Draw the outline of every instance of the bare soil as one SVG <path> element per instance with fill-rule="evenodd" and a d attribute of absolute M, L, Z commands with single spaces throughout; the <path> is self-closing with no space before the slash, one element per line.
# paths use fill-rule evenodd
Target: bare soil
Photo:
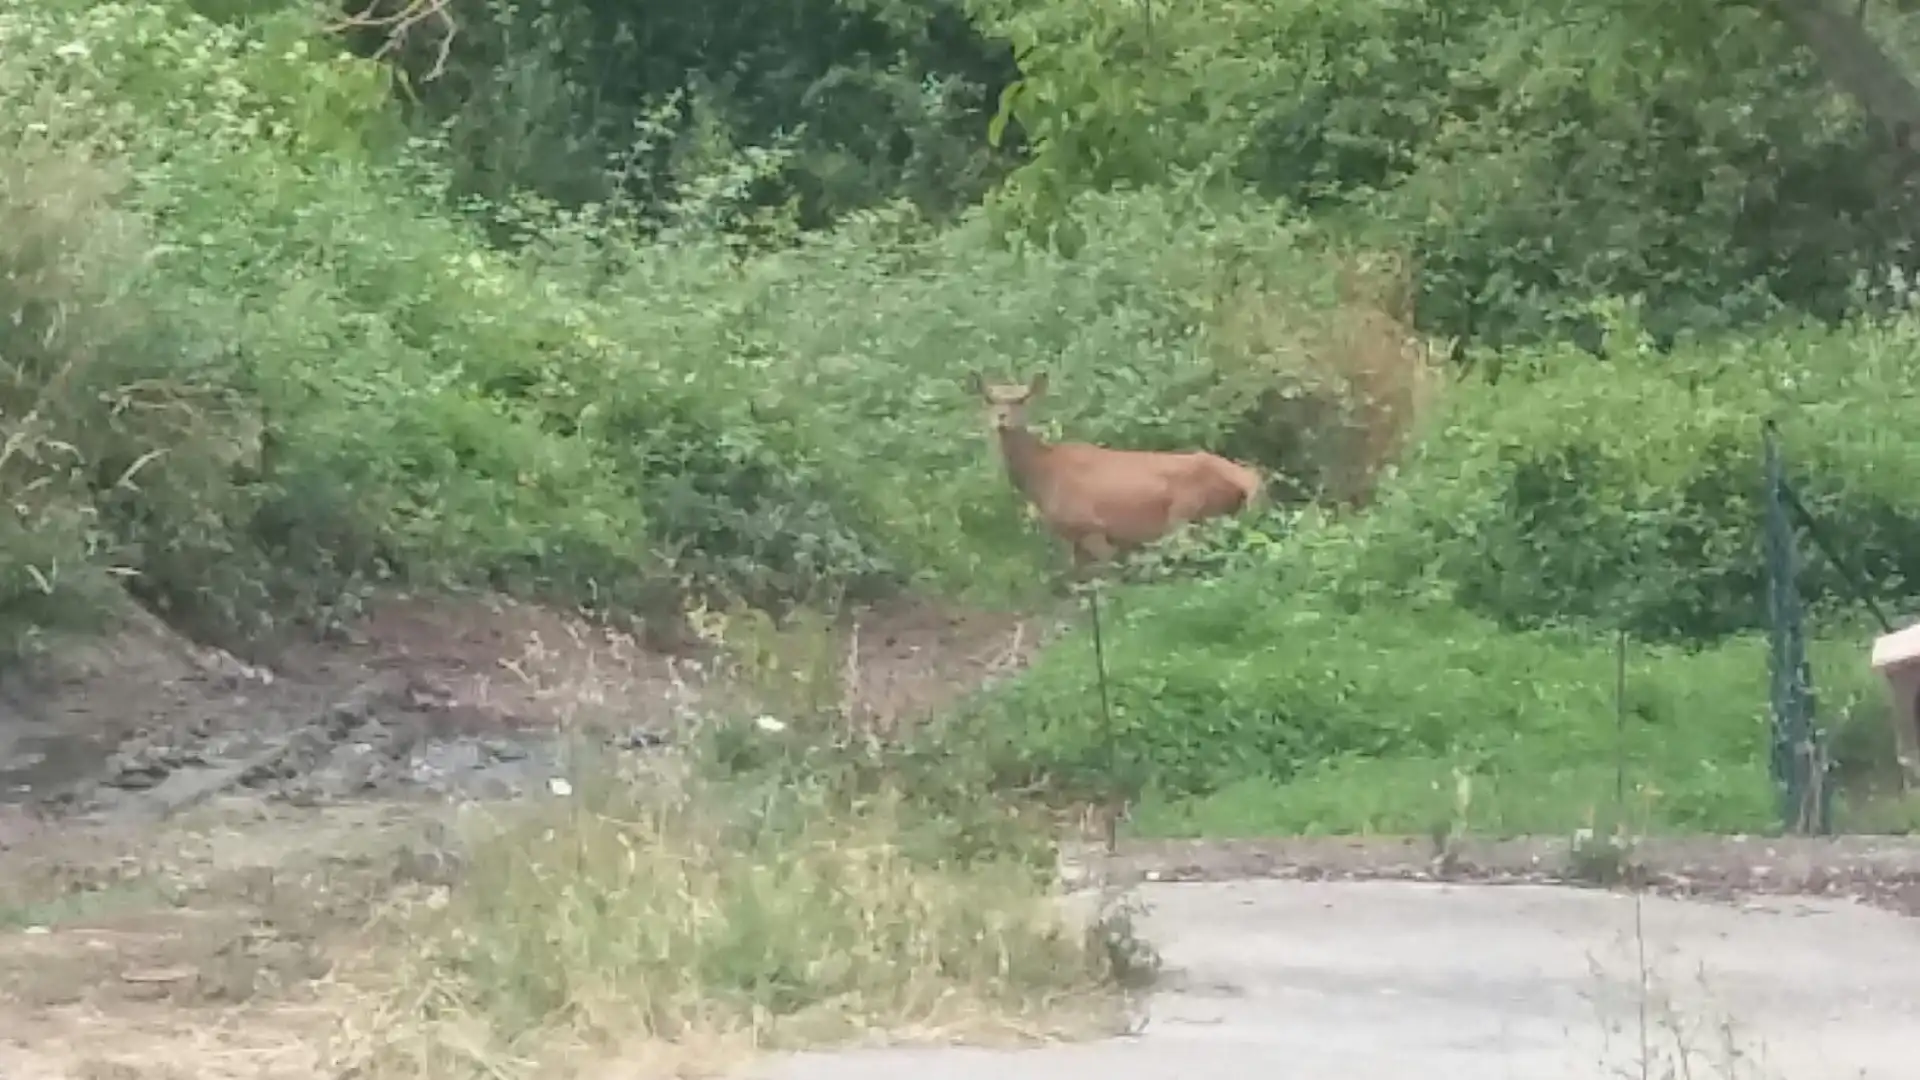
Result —
<path fill-rule="evenodd" d="M 1456 841 L 1443 851 L 1431 839 L 1395 837 L 1122 842 L 1112 854 L 1085 845 L 1068 854 L 1069 871 L 1087 880 L 1121 887 L 1144 881 L 1212 881 L 1249 879 L 1463 881 L 1482 883 L 1551 884 L 1608 888 L 1641 887 L 1667 895 L 1734 902 L 1757 896 L 1821 896 L 1849 899 L 1911 916 L 1920 916 L 1920 838 L 1883 836 L 1803 837 L 1688 836 L 1639 838 L 1609 852 L 1575 851 L 1571 837 L 1541 837 Z"/>
<path fill-rule="evenodd" d="M 553 610 L 492 597 L 391 597 L 374 604 L 347 641 L 303 644 L 264 669 L 183 640 L 144 612 L 132 612 L 122 633 L 61 651 L 43 669 L 0 682 L 0 848 L 22 819 L 80 814 L 154 821 L 225 792 L 247 791 L 299 803 L 414 795 L 510 796 L 554 774 L 569 738 L 594 738 L 638 749 L 670 743 L 700 703 L 742 695 L 715 674 L 721 662 L 710 649 L 651 650 L 632 637 Z M 1042 637 L 1036 620 L 905 602 L 847 619 L 834 647 L 851 653 L 847 706 L 867 723 L 892 727 L 1025 662 Z"/>
<path fill-rule="evenodd" d="M 345 991 L 326 976 L 388 896 L 413 884 L 451 880 L 459 862 L 445 819 L 457 802 L 542 793 L 582 738 L 640 754 L 672 745 L 696 710 L 744 700 L 712 650 L 679 643 L 670 652 L 562 612 L 493 597 L 387 596 L 342 640 L 306 643 L 261 668 L 184 640 L 145 612 L 131 610 L 117 635 L 61 648 L 41 667 L 0 680 L 0 1077 L 25 1078 L 309 1077 L 325 1073 Z M 848 651 L 846 707 L 865 722 L 892 727 L 1025 662 L 1041 638 L 1034 620 L 902 602 L 845 620 L 833 647 Z"/>

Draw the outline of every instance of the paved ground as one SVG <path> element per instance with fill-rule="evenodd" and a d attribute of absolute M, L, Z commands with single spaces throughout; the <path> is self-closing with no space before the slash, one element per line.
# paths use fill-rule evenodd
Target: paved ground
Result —
<path fill-rule="evenodd" d="M 754 1075 L 765 1080 L 1174 1080 L 1235 1075 L 1384 1080 L 1613 1080 L 1618 1077 L 1703 1080 L 1906 1080 L 1920 1068 L 1920 921 L 1841 902 L 1770 899 L 1737 907 L 1648 897 L 1643 910 L 1650 990 L 1641 993 L 1632 897 L 1552 887 L 1271 881 L 1143 885 L 1147 932 L 1167 960 L 1169 988 L 1156 996 L 1141 1034 L 1101 1043 L 1013 1051 L 925 1049 L 802 1055 L 763 1064 Z M 1639 1018 L 1645 1002 L 1648 1050 L 1642 1053 Z"/>

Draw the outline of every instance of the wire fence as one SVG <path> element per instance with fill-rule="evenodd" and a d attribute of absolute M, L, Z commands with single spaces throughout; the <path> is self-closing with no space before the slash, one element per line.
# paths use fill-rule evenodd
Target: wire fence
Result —
<path fill-rule="evenodd" d="M 1895 629 L 1859 571 L 1841 554 L 1799 497 L 1789 476 L 1784 448 L 1775 426 L 1769 421 L 1763 430 L 1764 452 L 1763 520 L 1769 619 L 1769 694 L 1772 723 L 1771 771 L 1783 827 L 1792 833 L 1828 835 L 1833 832 L 1834 763 L 1827 731 L 1820 721 L 1819 702 L 1806 652 L 1807 620 L 1799 582 L 1802 535 L 1833 568 L 1857 602 L 1875 618 L 1883 634 Z"/>

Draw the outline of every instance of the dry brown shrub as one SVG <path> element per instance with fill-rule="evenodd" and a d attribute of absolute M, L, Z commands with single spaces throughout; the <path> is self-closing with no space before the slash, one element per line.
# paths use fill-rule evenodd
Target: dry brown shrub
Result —
<path fill-rule="evenodd" d="M 1350 506 L 1365 505 L 1380 477 L 1398 458 L 1428 411 L 1440 383 L 1437 350 L 1414 329 L 1414 271 L 1407 257 L 1369 252 L 1341 256 L 1335 273 L 1332 303 L 1316 302 L 1257 280 L 1236 283 L 1216 307 L 1207 338 L 1216 366 L 1244 392 L 1241 427 L 1233 441 L 1254 449 L 1263 460 L 1286 462 L 1286 494 Z"/>
<path fill-rule="evenodd" d="M 587 1076 L 593 1063 L 655 1056 L 679 1075 L 765 1048 L 842 1044 L 885 1030 L 894 1039 L 967 1037 L 995 1042 L 1113 1032 L 1124 1011 L 1104 929 L 1085 927 L 1028 868 L 999 860 L 937 868 L 909 857 L 900 800 L 884 800 L 855 817 L 787 810 L 773 826 L 746 830 L 695 788 L 667 800 L 607 776 L 582 781 L 583 797 L 473 820 L 465 873 L 455 886 L 396 900 L 387 924 L 392 945 L 346 967 L 344 979 L 370 993 L 334 1048 L 339 1064 L 362 1076 L 406 1080 L 450 1076 Z"/>

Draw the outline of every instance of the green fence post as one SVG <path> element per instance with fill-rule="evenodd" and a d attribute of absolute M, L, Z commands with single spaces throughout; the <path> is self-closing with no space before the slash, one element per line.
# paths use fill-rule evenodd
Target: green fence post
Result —
<path fill-rule="evenodd" d="M 1816 722 L 1816 700 L 1805 650 L 1805 618 L 1798 583 L 1797 539 L 1788 511 L 1789 489 L 1777 433 L 1770 422 L 1764 429 L 1764 536 L 1768 587 L 1770 704 L 1773 723 L 1770 763 L 1783 824 L 1789 832 L 1830 834 L 1832 802 L 1824 740 Z"/>

